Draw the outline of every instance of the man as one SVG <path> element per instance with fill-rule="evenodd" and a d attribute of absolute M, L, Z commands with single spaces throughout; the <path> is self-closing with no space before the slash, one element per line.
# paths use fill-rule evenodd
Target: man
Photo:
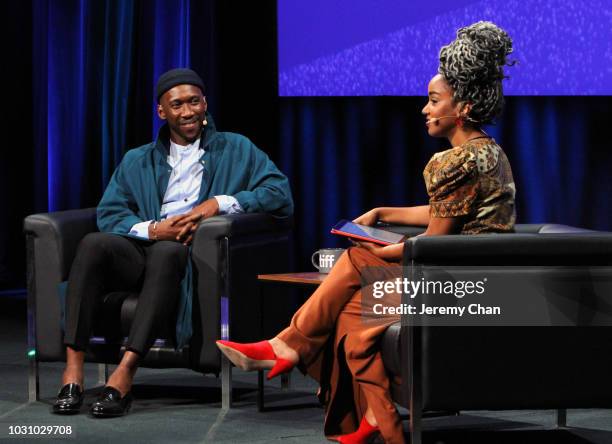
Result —
<path fill-rule="evenodd" d="M 189 287 L 180 285 L 190 280 L 189 249 L 193 234 L 199 222 L 214 215 L 247 212 L 268 212 L 280 216 L 292 215 L 293 204 L 287 179 L 266 156 L 246 138 L 238 134 L 217 132 L 207 109 L 202 79 L 190 69 L 174 69 L 162 74 L 157 83 L 158 116 L 167 122 L 160 130 L 156 141 L 127 152 L 114 173 L 97 209 L 97 221 L 100 232 L 87 235 L 80 244 L 69 276 L 66 297 L 65 343 L 68 360 L 63 375 L 63 386 L 53 407 L 54 413 L 74 413 L 79 411 L 83 400 L 83 374 L 84 352 L 88 344 L 95 311 L 103 295 L 113 291 L 139 291 L 138 303 L 123 357 L 97 401 L 91 406 L 91 413 L 97 417 L 120 416 L 129 410 L 132 399 L 130 390 L 139 361 L 150 349 L 158 328 L 168 321 L 169 314 L 186 309 Z M 190 333 L 189 326 L 186 331 L 177 328 L 177 347 L 183 346 Z"/>

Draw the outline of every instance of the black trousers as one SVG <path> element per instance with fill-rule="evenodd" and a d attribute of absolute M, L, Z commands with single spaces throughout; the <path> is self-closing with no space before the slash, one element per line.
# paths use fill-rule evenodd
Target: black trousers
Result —
<path fill-rule="evenodd" d="M 85 350 L 88 345 L 95 317 L 100 311 L 100 307 L 105 295 L 111 292 L 124 291 L 139 293 L 138 302 L 126 345 L 127 349 L 144 356 L 153 344 L 156 332 L 176 313 L 176 306 L 180 293 L 180 283 L 184 276 L 188 257 L 188 248 L 180 243 L 169 241 L 150 242 L 106 233 L 90 233 L 80 242 L 69 276 L 66 299 L 66 311 L 64 344 L 78 350 Z"/>

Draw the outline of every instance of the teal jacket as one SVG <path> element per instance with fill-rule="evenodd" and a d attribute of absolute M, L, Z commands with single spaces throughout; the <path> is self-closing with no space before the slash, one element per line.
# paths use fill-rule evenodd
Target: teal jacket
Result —
<path fill-rule="evenodd" d="M 199 161 L 203 164 L 202 182 L 197 204 L 217 195 L 229 195 L 235 197 L 246 213 L 265 212 L 280 217 L 287 217 L 293 214 L 293 202 L 288 181 L 271 160 L 247 138 L 239 134 L 216 131 L 212 118 L 207 114 L 208 125 L 204 127 L 200 143 L 205 150 Z M 156 141 L 128 151 L 114 173 L 97 208 L 97 224 L 100 231 L 127 236 L 134 224 L 149 220 L 159 220 L 161 206 L 172 170 L 167 161 L 170 141 L 168 128 L 165 124 L 160 130 Z M 191 261 L 189 261 L 182 287 L 181 297 L 179 302 L 176 334 L 177 348 L 181 348 L 191 337 L 192 288 Z"/>

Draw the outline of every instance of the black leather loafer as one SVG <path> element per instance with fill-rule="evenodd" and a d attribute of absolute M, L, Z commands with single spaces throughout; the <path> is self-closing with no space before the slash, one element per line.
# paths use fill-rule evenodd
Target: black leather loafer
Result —
<path fill-rule="evenodd" d="M 53 405 L 52 410 L 54 413 L 63 414 L 74 414 L 79 412 L 83 402 L 83 391 L 79 385 L 75 383 L 71 383 L 65 385 L 61 388 Z"/>
<path fill-rule="evenodd" d="M 122 398 L 120 392 L 116 389 L 106 385 L 96 401 L 92 405 L 89 412 L 95 417 L 116 417 L 121 416 L 127 413 L 131 406 L 133 398 L 130 391 Z"/>

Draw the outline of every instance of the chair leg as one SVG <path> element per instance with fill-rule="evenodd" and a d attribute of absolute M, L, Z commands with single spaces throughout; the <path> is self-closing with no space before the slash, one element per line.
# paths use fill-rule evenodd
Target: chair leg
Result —
<path fill-rule="evenodd" d="M 98 384 L 105 386 L 108 379 L 108 365 L 104 363 L 100 364 L 98 364 Z"/>
<path fill-rule="evenodd" d="M 257 404 L 257 410 L 261 413 L 264 409 L 264 389 L 265 389 L 263 376 L 264 374 L 263 370 L 258 370 L 258 383 Z"/>
<path fill-rule="evenodd" d="M 28 387 L 28 402 L 35 402 L 39 400 L 39 371 L 38 362 L 36 358 L 30 358 L 29 366 Z"/>
<path fill-rule="evenodd" d="M 410 418 L 409 424 L 410 428 L 410 444 L 422 444 L 422 423 L 423 407 L 421 386 L 416 384 L 416 379 L 414 376 L 418 376 L 418 369 L 415 373 L 411 382 L 414 384 L 411 388 L 411 392 L 409 408 Z"/>
<path fill-rule="evenodd" d="M 421 362 L 421 329 L 417 327 L 411 329 L 409 340 L 409 351 L 408 356 L 410 356 L 409 363 L 410 367 L 410 383 L 409 387 L 410 393 L 409 407 L 410 419 L 410 444 L 422 444 L 422 426 L 423 404 L 423 397 L 421 371 L 422 367 Z"/>
<path fill-rule="evenodd" d="M 29 361 L 28 388 L 28 402 L 35 402 L 39 400 L 39 377 L 38 354 L 36 336 L 36 301 L 33 290 L 34 274 L 33 262 L 34 252 L 34 237 L 31 233 L 26 236 L 26 249 L 28 258 L 27 265 L 27 272 L 28 276 L 27 281 L 28 286 L 27 297 L 27 356 Z"/>
<path fill-rule="evenodd" d="M 416 407 L 415 409 L 410 411 L 410 444 L 422 444 L 422 411 Z"/>
<path fill-rule="evenodd" d="M 281 375 L 281 389 L 285 391 L 290 390 L 291 386 L 291 373 L 284 373 L 282 374 Z"/>
<path fill-rule="evenodd" d="M 556 425 L 558 428 L 562 428 L 567 427 L 567 410 L 565 409 L 557 409 L 556 412 Z"/>
<path fill-rule="evenodd" d="M 232 370 L 230 361 L 223 355 L 221 366 L 221 380 L 222 402 L 222 409 L 229 410 L 232 406 Z"/>

